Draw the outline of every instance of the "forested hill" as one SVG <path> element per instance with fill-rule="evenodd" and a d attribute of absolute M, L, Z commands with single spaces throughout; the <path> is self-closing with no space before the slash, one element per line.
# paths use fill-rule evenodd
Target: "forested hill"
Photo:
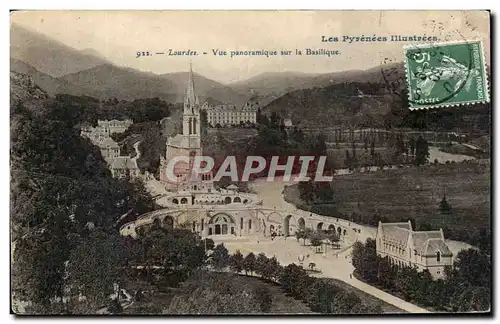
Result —
<path fill-rule="evenodd" d="M 378 83 L 361 83 L 354 82 L 337 84 L 321 88 L 303 89 L 290 92 L 275 100 L 262 108 L 262 112 L 269 115 L 273 112 L 277 112 L 282 116 L 290 116 L 294 124 L 300 124 L 305 126 L 324 125 L 332 126 L 347 122 L 362 123 L 366 120 L 374 119 L 375 121 L 380 123 L 383 116 L 387 114 L 390 110 L 390 104 L 391 96 L 388 96 L 384 86 Z"/>
<path fill-rule="evenodd" d="M 373 128 L 409 128 L 425 130 L 442 130 L 468 132 L 479 134 L 489 134 L 491 119 L 491 103 L 481 103 L 451 107 L 410 111 L 408 107 L 408 102 L 405 94 L 397 94 L 387 89 L 386 85 L 382 83 L 370 83 L 348 82 L 320 88 L 305 89 L 292 91 L 273 101 L 260 110 L 269 117 L 273 112 L 285 117 L 290 116 L 294 125 L 310 127 L 337 126 L 360 128 L 364 127 Z"/>
<path fill-rule="evenodd" d="M 11 237 L 13 246 L 12 287 L 16 300 L 31 301 L 34 314 L 58 312 L 50 307 L 52 298 L 63 296 L 66 282 L 65 273 L 65 264 L 83 239 L 87 238 L 91 229 L 105 232 L 109 238 L 116 233 L 115 222 L 120 216 L 129 211 L 139 214 L 153 209 L 153 201 L 140 182 L 129 182 L 112 178 L 98 148 L 81 136 L 79 126 L 84 120 L 92 118 L 90 106 L 97 105 L 95 99 L 61 96 L 47 99 L 43 96 L 30 96 L 37 87 L 28 81 L 16 85 L 17 89 L 10 89 L 26 95 L 11 102 Z M 80 278 L 81 274 L 75 274 L 74 278 Z M 110 293 L 107 288 L 104 293 Z"/>

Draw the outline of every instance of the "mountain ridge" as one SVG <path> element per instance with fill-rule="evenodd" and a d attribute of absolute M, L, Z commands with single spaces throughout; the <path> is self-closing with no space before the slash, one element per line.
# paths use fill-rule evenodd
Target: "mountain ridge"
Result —
<path fill-rule="evenodd" d="M 28 28 L 12 23 L 10 27 L 10 57 L 24 62 L 32 66 L 39 71 L 54 77 L 59 77 L 71 73 L 81 71 L 105 63 L 110 63 L 106 59 L 97 56 L 87 51 L 80 51 L 46 35 L 37 32 Z"/>

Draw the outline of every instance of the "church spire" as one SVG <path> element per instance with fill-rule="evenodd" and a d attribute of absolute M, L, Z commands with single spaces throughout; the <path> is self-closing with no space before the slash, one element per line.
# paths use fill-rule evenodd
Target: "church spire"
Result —
<path fill-rule="evenodd" d="M 190 61 L 190 68 L 189 75 L 188 86 L 186 92 L 186 99 L 189 104 L 192 105 L 198 104 L 198 99 L 195 93 L 194 78 L 193 72 L 192 69 L 192 64 Z"/>

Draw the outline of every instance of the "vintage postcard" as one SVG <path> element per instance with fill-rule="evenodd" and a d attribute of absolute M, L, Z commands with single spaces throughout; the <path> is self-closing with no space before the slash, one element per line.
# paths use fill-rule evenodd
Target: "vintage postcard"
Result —
<path fill-rule="evenodd" d="M 491 210 L 491 58 L 490 11 L 421 11 L 13 11 L 10 24 L 11 312 L 17 315 L 299 315 L 424 314 L 428 317 L 439 313 L 492 315 Z"/>

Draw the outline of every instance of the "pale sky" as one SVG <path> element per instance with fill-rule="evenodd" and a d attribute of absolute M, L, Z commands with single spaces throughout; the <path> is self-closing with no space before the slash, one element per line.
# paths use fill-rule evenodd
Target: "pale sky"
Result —
<path fill-rule="evenodd" d="M 485 11 L 27 11 L 11 14 L 11 21 L 51 37 L 79 50 L 90 48 L 96 50 L 114 64 L 159 74 L 172 72 L 187 71 L 191 59 L 194 71 L 212 79 L 225 83 L 243 80 L 264 72 L 296 71 L 310 73 L 323 73 L 357 69 L 365 69 L 378 66 L 386 57 L 393 61 L 403 61 L 403 46 L 409 42 L 391 42 L 325 43 L 320 41 L 322 36 L 337 36 L 342 40 L 342 36 L 381 36 L 400 35 L 435 36 L 441 41 L 482 39 L 485 49 L 486 61 L 489 62 L 490 37 L 489 14 Z M 340 50 L 339 56 L 280 56 L 267 58 L 258 56 L 250 57 L 217 57 L 212 54 L 212 49 L 230 50 L 292 50 L 294 54 L 296 48 L 304 50 L 308 48 L 315 49 Z M 201 56 L 175 56 L 157 55 L 150 57 L 136 58 L 136 51 L 167 52 L 171 50 L 196 50 Z"/>

